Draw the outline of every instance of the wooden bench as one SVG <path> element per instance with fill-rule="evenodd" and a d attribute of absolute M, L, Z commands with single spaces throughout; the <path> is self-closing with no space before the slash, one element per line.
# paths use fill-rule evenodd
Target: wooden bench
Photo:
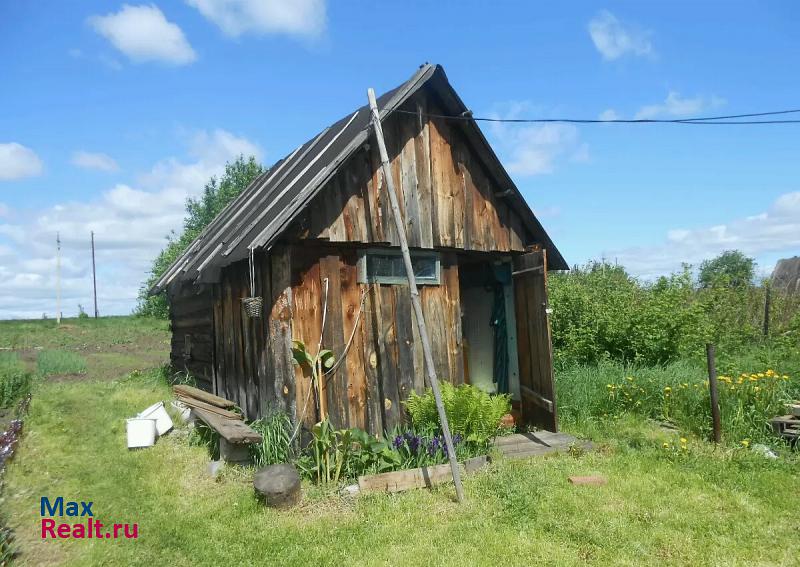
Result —
<path fill-rule="evenodd" d="M 225 408 L 233 408 L 235 404 L 225 399 L 192 387 L 180 385 L 173 388 L 179 401 L 190 407 L 193 418 L 200 420 L 220 435 L 219 445 L 220 457 L 223 461 L 246 465 L 251 460 L 248 445 L 262 442 L 262 436 L 243 422 L 242 416 Z"/>

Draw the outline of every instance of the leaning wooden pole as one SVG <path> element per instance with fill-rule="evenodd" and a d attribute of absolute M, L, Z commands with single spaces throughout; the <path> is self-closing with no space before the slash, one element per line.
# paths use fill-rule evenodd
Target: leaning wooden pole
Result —
<path fill-rule="evenodd" d="M 433 393 L 440 420 L 451 467 L 458 502 L 464 501 L 463 488 L 461 482 L 459 465 L 456 456 L 449 425 L 442 400 L 434 364 L 431 346 L 422 310 L 417 286 L 407 241 L 404 223 L 400 210 L 383 133 L 374 90 L 369 87 L 368 92 L 368 98 L 371 111 L 371 120 L 376 136 L 382 164 L 383 174 L 385 179 L 394 221 L 400 244 L 408 281 L 412 305 L 416 319 L 422 344 L 427 377 Z"/>

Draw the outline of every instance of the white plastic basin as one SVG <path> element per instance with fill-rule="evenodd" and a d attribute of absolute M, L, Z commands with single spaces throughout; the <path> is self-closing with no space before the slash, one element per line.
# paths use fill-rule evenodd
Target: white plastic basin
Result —
<path fill-rule="evenodd" d="M 155 419 L 136 417 L 127 420 L 126 424 L 127 434 L 128 449 L 148 447 L 153 446 L 155 442 L 157 432 Z"/>
<path fill-rule="evenodd" d="M 158 402 L 144 410 L 137 415 L 137 418 L 146 418 L 155 420 L 156 430 L 157 435 L 160 436 L 166 433 L 172 429 L 173 423 L 162 402 Z"/>

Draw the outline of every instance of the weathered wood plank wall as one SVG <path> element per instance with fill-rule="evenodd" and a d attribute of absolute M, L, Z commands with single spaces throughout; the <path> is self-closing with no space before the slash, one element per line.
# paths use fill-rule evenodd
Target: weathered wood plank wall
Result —
<path fill-rule="evenodd" d="M 172 331 L 170 362 L 175 369 L 187 372 L 194 376 L 202 388 L 211 389 L 213 378 L 213 364 L 214 356 L 212 298 L 212 290 L 210 286 L 195 287 L 183 286 L 170 291 L 170 315 Z"/>
<path fill-rule="evenodd" d="M 412 391 L 423 392 L 424 386 L 422 351 L 410 304 L 409 288 L 404 285 L 370 285 L 358 283 L 357 272 L 358 252 L 354 248 L 329 246 L 293 246 L 292 323 L 293 338 L 304 342 L 310 350 L 316 351 L 322 328 L 322 312 L 325 277 L 329 281 L 328 309 L 323 337 L 323 346 L 340 355 L 352 335 L 353 340 L 345 360 L 334 374 L 326 378 L 325 397 L 329 418 L 338 427 L 360 427 L 376 433 L 402 423 L 405 415 L 401 403 Z M 461 384 L 464 378 L 460 309 L 460 296 L 457 259 L 454 254 L 444 254 L 442 260 L 442 285 L 422 286 L 421 294 L 424 313 L 428 319 L 437 370 L 441 379 Z M 305 406 L 310 381 L 300 368 L 296 368 L 298 416 Z M 317 419 L 313 402 L 309 402 L 303 421 L 308 427 Z M 366 297 L 359 318 L 362 294 Z"/>
<path fill-rule="evenodd" d="M 264 306 L 261 318 L 249 318 L 242 309 L 242 298 L 250 296 L 248 261 L 237 262 L 222 271 L 220 284 L 215 286 L 213 302 L 213 323 L 214 341 L 211 346 L 215 354 L 213 392 L 235 402 L 249 419 L 263 415 L 271 408 L 281 409 L 295 417 L 295 383 L 291 357 L 291 306 L 290 261 L 288 248 L 278 246 L 269 254 L 256 254 L 255 293 L 263 298 Z"/>
<path fill-rule="evenodd" d="M 413 248 L 451 248 L 472 251 L 522 251 L 532 240 L 520 217 L 500 195 L 507 189 L 495 183 L 457 125 L 438 118 L 427 119 L 424 114 L 442 112 L 435 102 L 418 96 L 405 103 L 403 110 L 419 112 L 418 116 L 395 114 L 386 120 L 384 129 L 400 206 L 405 219 L 409 246 Z M 380 169 L 377 148 L 371 147 L 356 153 L 319 193 L 296 222 L 291 233 L 301 239 L 316 239 L 329 241 L 399 245 Z"/>

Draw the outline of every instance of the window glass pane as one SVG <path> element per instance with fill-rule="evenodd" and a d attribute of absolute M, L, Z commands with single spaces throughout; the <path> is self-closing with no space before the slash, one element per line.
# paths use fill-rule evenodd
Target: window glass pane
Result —
<path fill-rule="evenodd" d="M 412 258 L 412 265 L 414 269 L 415 277 L 420 278 L 435 279 L 436 275 L 436 261 L 434 258 L 427 257 L 423 258 Z"/>
<path fill-rule="evenodd" d="M 366 276 L 368 281 L 373 282 L 386 281 L 392 283 L 401 283 L 406 279 L 405 264 L 402 256 L 397 254 L 367 253 L 366 258 Z M 427 255 L 420 257 L 412 256 L 412 266 L 416 276 L 421 283 L 437 283 L 437 258 Z"/>

